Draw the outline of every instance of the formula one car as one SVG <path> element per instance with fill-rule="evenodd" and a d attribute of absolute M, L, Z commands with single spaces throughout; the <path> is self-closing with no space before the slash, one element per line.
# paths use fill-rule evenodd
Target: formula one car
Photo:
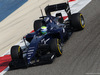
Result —
<path fill-rule="evenodd" d="M 46 64 L 52 63 L 55 57 L 58 57 L 62 55 L 62 47 L 64 42 L 71 36 L 73 32 L 77 30 L 77 31 L 80 30 L 84 29 L 85 25 L 84 19 L 81 13 L 79 13 L 71 14 L 70 8 L 68 3 L 59 3 L 61 4 L 50 5 L 45 8 L 45 10 L 46 16 L 39 17 L 41 18 L 37 20 L 35 20 L 34 25 L 33 24 L 34 30 L 35 32 L 27 34 L 23 39 L 25 44 L 25 48 L 23 49 L 18 45 L 12 46 L 11 50 L 11 54 L 12 60 L 9 65 L 11 69 L 12 68 L 16 68 L 33 66 L 35 65 Z M 51 12 L 58 11 L 60 10 L 65 10 L 66 14 L 68 15 L 68 19 L 66 20 L 64 20 L 62 15 L 61 13 L 57 13 L 56 16 L 52 16 L 51 13 Z M 27 46 L 26 40 L 29 44 Z"/>

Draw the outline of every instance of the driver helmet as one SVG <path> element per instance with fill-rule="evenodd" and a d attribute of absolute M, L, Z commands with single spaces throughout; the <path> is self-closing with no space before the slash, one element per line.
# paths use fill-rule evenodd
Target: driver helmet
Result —
<path fill-rule="evenodd" d="M 42 34 L 46 34 L 47 32 L 47 27 L 46 26 L 42 26 L 41 28 L 41 32 Z"/>

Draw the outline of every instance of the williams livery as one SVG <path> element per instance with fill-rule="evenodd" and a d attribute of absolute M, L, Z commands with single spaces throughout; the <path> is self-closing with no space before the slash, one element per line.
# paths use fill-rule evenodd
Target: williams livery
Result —
<path fill-rule="evenodd" d="M 71 36 L 74 31 L 76 31 L 83 30 L 85 26 L 84 18 L 83 17 L 81 13 L 79 13 L 71 14 L 71 10 L 70 9 L 68 1 L 67 3 L 63 3 L 52 5 L 48 5 L 50 6 L 45 7 L 45 10 L 46 16 L 39 17 L 41 18 L 39 19 L 34 21 L 34 23 L 33 27 L 35 32 L 27 34 L 27 35 L 23 37 L 24 42 L 25 44 L 25 48 L 23 48 L 18 45 L 12 46 L 11 50 L 11 54 L 12 60 L 9 65 L 11 69 L 25 67 L 33 66 L 35 65 L 48 64 L 53 62 L 54 58 L 58 57 L 62 55 L 62 51 L 63 43 L 67 40 L 68 40 L 70 36 Z M 64 20 L 62 14 L 60 13 L 56 13 L 56 16 L 52 16 L 51 13 L 51 12 L 58 11 L 60 10 L 64 10 L 68 16 L 68 19 L 66 20 Z M 27 41 L 30 44 L 26 44 Z"/>

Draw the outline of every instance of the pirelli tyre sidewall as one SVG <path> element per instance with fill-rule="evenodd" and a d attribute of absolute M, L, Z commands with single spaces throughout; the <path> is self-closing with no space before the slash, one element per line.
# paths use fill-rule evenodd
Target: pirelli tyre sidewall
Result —
<path fill-rule="evenodd" d="M 12 46 L 11 51 L 11 56 L 12 60 L 18 59 L 22 59 L 23 57 L 22 50 L 20 46 L 16 45 L 17 46 Z"/>
<path fill-rule="evenodd" d="M 83 30 L 85 27 L 85 23 L 83 15 L 80 13 L 74 13 L 76 14 L 72 14 L 71 19 L 71 26 L 76 30 Z"/>
<path fill-rule="evenodd" d="M 54 54 L 58 57 L 62 55 L 62 48 L 60 39 L 55 38 L 51 40 L 50 43 L 50 50 L 52 53 L 56 53 Z"/>

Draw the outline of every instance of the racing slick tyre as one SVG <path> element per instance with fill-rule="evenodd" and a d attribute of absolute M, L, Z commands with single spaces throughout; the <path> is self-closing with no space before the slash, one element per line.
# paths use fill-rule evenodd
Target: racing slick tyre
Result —
<path fill-rule="evenodd" d="M 43 26 L 42 20 L 37 20 L 34 22 L 33 29 L 34 27 L 34 31 L 36 31 L 42 26 Z"/>
<path fill-rule="evenodd" d="M 22 50 L 20 46 L 16 45 L 17 46 L 12 46 L 11 50 L 11 54 L 12 60 L 17 59 L 22 59 L 23 57 Z"/>
<path fill-rule="evenodd" d="M 61 41 L 59 39 L 55 38 L 56 39 L 52 39 L 50 42 L 50 49 L 51 53 L 53 53 L 58 57 L 62 55 L 62 50 Z"/>
<path fill-rule="evenodd" d="M 71 17 L 71 26 L 76 30 L 83 30 L 85 27 L 85 23 L 83 15 L 80 13 L 75 13 L 77 14 L 73 14 Z"/>

